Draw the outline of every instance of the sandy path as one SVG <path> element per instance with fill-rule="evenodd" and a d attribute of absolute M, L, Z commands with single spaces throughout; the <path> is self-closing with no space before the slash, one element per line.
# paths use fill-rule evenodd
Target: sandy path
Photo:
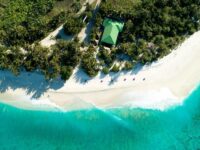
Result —
<path fill-rule="evenodd" d="M 80 42 L 86 41 L 90 40 L 88 38 L 89 34 L 91 31 L 93 24 L 93 20 L 91 20 L 87 25 L 86 27 L 82 29 L 80 33 L 79 32 L 78 37 Z M 101 0 L 97 0 L 96 5 L 94 10 L 94 14 L 93 15 L 95 16 L 97 11 L 98 11 L 99 6 L 101 2 Z"/>
<path fill-rule="evenodd" d="M 56 44 L 56 36 L 58 36 L 59 35 L 61 39 L 68 40 L 72 40 L 73 38 L 73 36 L 66 35 L 64 32 L 63 25 L 62 23 L 62 25 L 57 28 L 57 29 L 50 33 L 47 37 L 40 41 L 40 44 L 45 47 L 49 47 L 55 44 Z M 86 7 L 85 3 L 86 4 L 87 3 L 91 4 L 96 0 L 86 0 L 86 1 L 83 5 L 81 9 L 77 14 L 78 15 L 85 11 Z M 84 40 L 82 39 L 86 38 L 86 34 L 84 34 L 86 29 L 85 27 L 84 29 L 82 29 L 80 33 L 79 32 L 78 37 L 81 39 L 79 40 Z"/>

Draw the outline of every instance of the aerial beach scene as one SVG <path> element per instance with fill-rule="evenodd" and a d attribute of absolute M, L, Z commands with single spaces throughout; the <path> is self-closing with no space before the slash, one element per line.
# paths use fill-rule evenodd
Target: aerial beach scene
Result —
<path fill-rule="evenodd" d="M 192 150 L 200 149 L 200 45 L 200 1 L 196 0 L 93 0 L 39 0 L 35 1 L 27 0 L 0 0 L 0 116 L 1 120 L 0 127 L 0 150 L 26 149 L 35 150 L 39 149 L 58 150 L 92 149 L 105 150 L 165 150 L 172 149 L 181 150 L 185 149 Z"/>

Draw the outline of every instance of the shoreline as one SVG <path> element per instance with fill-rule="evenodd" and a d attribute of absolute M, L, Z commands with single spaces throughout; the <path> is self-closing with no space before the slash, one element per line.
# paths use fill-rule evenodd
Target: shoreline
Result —
<path fill-rule="evenodd" d="M 96 108 L 105 110 L 108 109 L 115 109 L 128 108 L 132 109 L 136 108 L 143 109 L 147 109 L 163 111 L 170 109 L 168 108 L 179 106 L 183 104 L 193 92 L 199 88 L 200 84 L 199 83 L 196 87 L 191 90 L 187 96 L 182 99 L 178 99 L 178 98 L 171 94 L 171 92 L 167 89 L 166 88 L 162 90 L 161 94 L 157 91 L 152 91 L 148 93 L 149 98 L 148 98 L 141 93 L 136 93 L 136 96 L 132 93 L 124 93 L 122 98 L 126 98 L 126 101 L 120 102 L 120 104 L 114 103 L 112 107 L 112 105 L 103 105 L 100 107 L 94 105 L 94 104 L 90 103 L 90 104 L 86 102 L 81 105 L 78 103 L 75 105 L 60 106 L 56 104 L 56 100 L 48 99 L 44 96 L 38 100 L 36 99 L 32 99 L 31 97 L 20 94 L 21 95 L 14 95 L 20 97 L 20 100 L 15 100 L 15 97 L 11 94 L 7 93 L 7 95 L 3 94 L 4 95 L 0 94 L 0 104 L 4 104 L 9 106 L 18 108 L 24 110 L 40 111 L 63 112 L 69 112 L 81 110 L 87 110 L 94 109 Z M 130 99 L 130 94 L 134 95 L 134 100 Z M 62 97 L 65 95 L 56 95 L 56 97 Z M 156 97 L 154 96 L 159 96 L 155 98 L 157 99 L 152 99 Z M 163 94 L 169 94 L 167 95 L 161 95 Z M 65 103 L 68 100 L 64 100 Z M 120 99 L 123 100 L 125 99 Z M 70 102 L 72 101 L 71 99 Z"/>
<path fill-rule="evenodd" d="M 124 107 L 125 106 L 141 108 L 158 109 L 163 110 L 171 106 L 181 104 L 186 97 L 190 94 L 193 89 L 199 85 L 200 81 L 200 41 L 199 43 L 200 35 L 200 31 L 198 31 L 182 43 L 177 49 L 172 51 L 170 54 L 158 61 L 151 64 L 126 73 L 122 72 L 115 74 L 111 74 L 104 76 L 100 74 L 95 78 L 90 80 L 81 70 L 76 70 L 72 76 L 67 82 L 57 81 L 49 85 L 45 82 L 42 76 L 36 73 L 31 73 L 23 72 L 19 77 L 15 77 L 8 72 L 4 71 L 0 71 L 0 102 L 10 104 L 22 108 L 28 109 L 34 107 L 33 109 L 57 109 L 67 111 L 97 107 L 102 108 Z M 39 96 L 33 96 L 39 93 Z M 114 79 L 114 83 L 110 81 Z"/>

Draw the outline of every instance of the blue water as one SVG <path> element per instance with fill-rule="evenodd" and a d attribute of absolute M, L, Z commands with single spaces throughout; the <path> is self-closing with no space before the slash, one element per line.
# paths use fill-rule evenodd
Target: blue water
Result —
<path fill-rule="evenodd" d="M 0 104 L 0 150 L 196 150 L 200 149 L 200 86 L 186 99 L 183 105 L 171 108 L 163 112 L 156 110 L 136 109 L 124 108 L 122 109 L 106 110 L 105 111 L 97 109 L 72 112 L 65 113 L 61 112 L 53 112 L 31 111 L 23 110 L 2 104 Z"/>

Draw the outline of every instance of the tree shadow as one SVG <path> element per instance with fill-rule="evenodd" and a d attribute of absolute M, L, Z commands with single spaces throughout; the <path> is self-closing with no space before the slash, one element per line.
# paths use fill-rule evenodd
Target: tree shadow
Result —
<path fill-rule="evenodd" d="M 94 24 L 93 20 L 92 22 L 91 20 L 86 26 L 85 35 L 86 35 L 83 39 L 83 41 L 87 44 L 89 44 L 90 40 L 90 37 L 89 36 L 91 32 L 92 28 Z"/>
<path fill-rule="evenodd" d="M 52 90 L 57 90 L 63 87 L 65 83 L 66 82 L 60 79 L 60 78 L 49 81 L 45 80 L 45 77 L 39 71 L 33 72 L 23 72 L 18 76 L 13 75 L 10 71 L 9 71 L 3 70 L 5 71 L 0 71 L 0 93 L 3 93 L 10 89 L 13 90 L 21 89 L 25 90 L 26 94 L 31 96 L 31 98 L 36 99 L 40 98 L 46 92 L 51 89 Z M 112 72 L 106 75 L 101 72 L 98 76 L 99 82 L 105 82 L 102 80 L 106 79 L 107 80 L 108 78 L 108 85 L 112 85 L 116 83 L 121 75 L 129 73 L 131 74 L 135 74 L 135 75 L 144 67 L 141 65 L 137 65 L 133 70 L 129 71 L 121 71 L 117 73 Z M 78 68 L 73 77 L 77 83 L 79 83 L 85 85 L 93 79 L 87 75 L 83 69 L 79 68 Z"/>
<path fill-rule="evenodd" d="M 85 84 L 86 84 L 95 78 L 90 77 L 85 73 L 83 69 L 79 68 L 75 73 L 74 77 L 76 82 L 84 85 Z M 109 76 L 110 78 L 109 85 L 113 85 L 116 81 L 117 82 L 118 79 L 122 73 L 123 72 L 120 72 L 116 73 L 112 72 L 106 75 L 104 73 L 100 72 L 99 73 L 97 76 L 97 77 L 99 80 L 100 83 L 102 80 L 102 83 L 104 79 Z"/>
<path fill-rule="evenodd" d="M 137 64 L 136 64 L 134 68 L 130 71 L 131 73 L 131 75 L 137 75 L 144 67 L 145 66 L 139 63 Z"/>
<path fill-rule="evenodd" d="M 85 84 L 90 80 L 92 80 L 92 78 L 87 75 L 83 69 L 79 68 L 75 73 L 74 77 L 76 82 L 77 82 L 81 84 Z"/>
<path fill-rule="evenodd" d="M 64 28 L 61 28 L 55 38 L 58 40 L 68 40 L 69 41 L 73 40 L 74 36 L 72 35 L 66 35 L 64 31 Z"/>
<path fill-rule="evenodd" d="M 118 73 L 111 72 L 110 74 L 109 72 L 109 75 L 111 79 L 109 83 L 109 85 L 113 85 L 114 83 L 118 81 L 118 79 L 120 76 L 122 72 L 118 72 Z"/>
<path fill-rule="evenodd" d="M 14 76 L 11 72 L 7 71 L 0 71 L 0 92 L 2 93 L 10 89 L 14 90 L 21 89 L 25 90 L 27 94 L 31 96 L 31 98 L 36 99 L 40 98 L 46 91 L 50 89 L 57 90 L 63 87 L 64 83 L 62 80 L 58 79 L 57 79 L 50 81 L 45 80 L 44 76 L 40 73 L 38 72 L 31 73 L 25 72 L 20 72 L 22 73 L 18 76 Z"/>

